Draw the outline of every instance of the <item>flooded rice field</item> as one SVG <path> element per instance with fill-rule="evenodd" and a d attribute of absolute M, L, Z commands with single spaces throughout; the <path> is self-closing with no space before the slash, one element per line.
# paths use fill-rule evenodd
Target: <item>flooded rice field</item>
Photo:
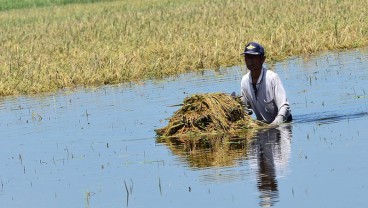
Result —
<path fill-rule="evenodd" d="M 217 141 L 186 145 L 174 141 L 160 142 L 156 139 L 154 129 L 163 127 L 185 97 L 199 93 L 240 91 L 240 80 L 245 71 L 244 66 L 204 72 L 200 74 L 188 74 L 162 81 L 151 81 L 138 84 L 124 85 L 39 96 L 8 97 L 0 99 L 0 168 L 0 207 L 200 207 L 367 207 L 368 183 L 368 127 L 368 49 L 343 52 L 324 53 L 307 59 L 293 58 L 268 67 L 279 73 L 287 92 L 294 119 L 292 124 L 260 132 L 249 142 L 242 138 L 234 140 L 221 139 Z"/>

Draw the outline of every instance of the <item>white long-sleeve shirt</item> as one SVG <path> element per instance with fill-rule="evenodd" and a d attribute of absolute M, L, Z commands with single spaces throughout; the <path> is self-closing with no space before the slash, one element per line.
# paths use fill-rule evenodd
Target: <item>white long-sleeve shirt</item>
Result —
<path fill-rule="evenodd" d="M 255 91 L 252 84 L 252 78 L 250 72 L 243 76 L 241 83 L 241 90 L 242 100 L 246 105 L 247 107 L 252 109 L 256 116 L 258 120 L 265 121 L 263 122 L 269 123 L 273 122 L 277 115 L 283 116 L 283 121 L 286 121 L 291 113 L 290 106 L 287 100 L 286 94 L 283 86 L 281 81 L 279 77 L 275 72 L 263 68 L 257 82 Z"/>

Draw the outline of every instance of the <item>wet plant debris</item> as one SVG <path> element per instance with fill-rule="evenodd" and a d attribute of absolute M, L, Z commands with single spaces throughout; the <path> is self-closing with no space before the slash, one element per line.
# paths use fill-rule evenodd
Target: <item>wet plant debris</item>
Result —
<path fill-rule="evenodd" d="M 155 130 L 158 136 L 180 137 L 185 136 L 193 136 L 224 133 L 234 135 L 258 129 L 266 124 L 254 120 L 248 115 L 246 113 L 239 97 L 234 97 L 224 93 L 209 93 L 205 94 L 198 94 L 185 98 L 181 108 L 175 112 L 173 116 L 170 118 L 167 126 L 159 129 Z"/>

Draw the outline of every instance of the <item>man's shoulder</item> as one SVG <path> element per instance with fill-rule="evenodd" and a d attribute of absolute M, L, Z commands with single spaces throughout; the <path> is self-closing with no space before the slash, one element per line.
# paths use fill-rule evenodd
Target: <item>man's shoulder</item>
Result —
<path fill-rule="evenodd" d="M 245 74 L 242 78 L 241 83 L 241 87 L 243 88 L 247 88 L 247 87 L 249 84 L 249 72 Z"/>
<path fill-rule="evenodd" d="M 279 79 L 279 75 L 275 72 L 268 69 L 265 69 L 265 74 L 267 79 L 270 80 Z"/>
<path fill-rule="evenodd" d="M 245 81 L 249 81 L 249 76 L 250 72 L 247 72 L 244 76 L 243 74 L 242 81 L 242 82 Z"/>

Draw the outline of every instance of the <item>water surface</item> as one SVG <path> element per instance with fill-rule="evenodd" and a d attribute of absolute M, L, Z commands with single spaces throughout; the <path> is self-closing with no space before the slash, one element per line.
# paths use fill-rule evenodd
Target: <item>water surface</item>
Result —
<path fill-rule="evenodd" d="M 367 137 L 368 107 L 368 49 L 342 52 L 331 52 L 308 58 L 293 58 L 268 67 L 280 75 L 287 92 L 295 121 L 291 124 L 257 133 L 250 143 L 243 138 L 226 138 L 194 144 L 185 144 L 177 142 L 157 142 L 154 130 L 167 124 L 167 119 L 180 107 L 170 107 L 182 102 L 185 97 L 199 93 L 240 91 L 240 81 L 245 72 L 244 66 L 227 68 L 216 71 L 205 71 L 200 74 L 187 74 L 161 81 L 153 81 L 46 95 L 0 98 L 0 161 L 0 207 L 242 207 L 274 206 L 279 207 L 367 207 L 368 203 L 365 199 L 368 193 Z"/>

